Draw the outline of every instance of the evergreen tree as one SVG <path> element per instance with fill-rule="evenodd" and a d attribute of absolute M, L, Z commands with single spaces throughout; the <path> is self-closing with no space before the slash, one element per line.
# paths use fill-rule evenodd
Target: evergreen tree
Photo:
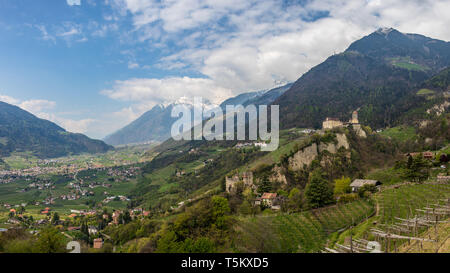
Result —
<path fill-rule="evenodd" d="M 323 178 L 323 176 L 320 170 L 316 170 L 311 173 L 308 184 L 305 191 L 306 198 L 310 207 L 312 208 L 316 208 L 324 206 L 333 203 L 333 192 L 327 180 Z"/>
<path fill-rule="evenodd" d="M 272 186 L 267 176 L 264 176 L 261 181 L 258 187 L 258 192 L 260 193 L 271 192 L 272 188 Z"/>
<path fill-rule="evenodd" d="M 57 224 L 59 222 L 60 218 L 58 213 L 56 211 L 53 215 L 51 222 L 53 224 Z"/>

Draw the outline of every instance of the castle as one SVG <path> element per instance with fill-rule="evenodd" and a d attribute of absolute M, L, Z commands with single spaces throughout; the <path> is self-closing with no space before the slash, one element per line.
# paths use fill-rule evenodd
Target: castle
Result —
<path fill-rule="evenodd" d="M 362 128 L 360 123 L 359 122 L 358 117 L 358 113 L 357 111 L 353 111 L 351 119 L 347 122 L 343 122 L 336 118 L 333 118 L 327 117 L 325 121 L 323 121 L 323 127 L 322 125 L 323 130 L 331 129 L 336 128 L 352 126 L 353 130 L 357 133 L 358 136 L 362 137 L 366 137 L 366 133 L 365 132 Z"/>
<path fill-rule="evenodd" d="M 239 182 L 243 182 L 244 186 L 253 188 L 254 187 L 253 180 L 253 173 L 251 172 L 245 172 L 243 173 L 242 173 L 241 177 L 237 174 L 231 177 L 225 177 L 226 191 L 229 193 L 236 191 L 236 187 Z"/>
<path fill-rule="evenodd" d="M 323 121 L 323 125 L 322 128 L 325 129 L 330 129 L 342 127 L 352 125 L 359 125 L 358 114 L 358 112 L 353 110 L 352 117 L 349 121 L 345 123 L 341 121 L 337 118 L 333 118 L 327 117 L 325 121 Z"/>

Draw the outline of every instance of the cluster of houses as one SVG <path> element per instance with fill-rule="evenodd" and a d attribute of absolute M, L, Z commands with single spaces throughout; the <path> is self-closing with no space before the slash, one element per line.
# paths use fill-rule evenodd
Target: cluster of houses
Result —
<path fill-rule="evenodd" d="M 112 201 L 118 200 L 126 202 L 130 201 L 130 199 L 125 196 L 120 195 L 118 196 L 110 196 L 106 198 L 102 201 L 105 205 L 106 204 Z"/>
<path fill-rule="evenodd" d="M 107 174 L 109 177 L 113 177 L 119 180 L 124 181 L 128 181 L 132 178 L 136 177 L 139 173 L 141 169 L 138 167 L 129 167 L 125 169 L 123 168 L 108 168 L 107 170 Z"/>
<path fill-rule="evenodd" d="M 239 143 L 234 146 L 234 147 L 238 149 L 242 149 L 248 147 L 258 147 L 262 148 L 267 147 L 268 144 L 264 142 L 247 142 L 243 143 Z"/>
<path fill-rule="evenodd" d="M 415 157 L 421 154 L 422 154 L 424 159 L 432 160 L 434 159 L 434 155 L 433 152 L 429 151 L 425 151 L 427 152 L 414 152 L 405 154 L 406 157 L 412 156 L 410 157 Z"/>
<path fill-rule="evenodd" d="M 47 207 L 46 208 L 41 210 L 40 213 L 44 215 L 49 215 L 51 211 L 51 208 Z"/>
<path fill-rule="evenodd" d="M 241 174 L 236 174 L 231 177 L 225 177 L 225 182 L 226 192 L 232 194 L 236 193 L 239 185 L 256 190 L 256 186 L 253 181 L 253 172 L 244 172 Z M 278 196 L 277 193 L 272 193 L 266 192 L 260 196 L 255 199 L 254 205 L 264 205 L 274 210 L 280 210 L 280 208 L 284 198 L 283 196 Z M 366 185 L 372 185 L 376 187 L 380 187 L 382 183 L 378 180 L 360 179 L 355 179 L 350 185 L 352 192 L 358 192 L 358 190 Z"/>

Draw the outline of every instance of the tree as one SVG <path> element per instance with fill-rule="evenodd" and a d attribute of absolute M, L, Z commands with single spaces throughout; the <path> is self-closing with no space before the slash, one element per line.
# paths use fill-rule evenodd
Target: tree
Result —
<path fill-rule="evenodd" d="M 214 196 L 211 201 L 212 201 L 213 206 L 213 210 L 212 214 L 215 221 L 215 224 L 217 228 L 221 229 L 226 227 L 227 214 L 229 214 L 231 210 L 230 209 L 227 198 L 222 197 L 218 196 Z"/>
<path fill-rule="evenodd" d="M 248 215 L 252 213 L 252 206 L 248 200 L 244 200 L 240 206 L 239 209 L 239 213 L 244 215 Z"/>
<path fill-rule="evenodd" d="M 378 189 L 377 188 L 375 185 L 367 184 L 366 184 L 358 190 L 358 195 L 362 198 L 366 197 L 367 194 L 365 193 L 373 193 L 377 192 Z"/>
<path fill-rule="evenodd" d="M 190 239 L 190 238 L 184 241 L 183 248 L 183 252 L 190 253 L 210 253 L 214 251 L 214 242 L 210 239 L 206 237 L 202 237 L 194 241 L 194 240 Z"/>
<path fill-rule="evenodd" d="M 57 224 L 59 222 L 60 218 L 58 213 L 56 212 L 55 212 L 52 217 L 51 223 L 53 224 Z"/>
<path fill-rule="evenodd" d="M 125 211 L 125 213 L 123 215 L 122 220 L 123 224 L 127 224 L 132 221 L 129 211 Z"/>
<path fill-rule="evenodd" d="M 304 197 L 301 191 L 297 188 L 293 188 L 290 192 L 288 198 L 288 210 L 293 211 L 297 211 L 301 210 L 304 206 L 305 202 Z"/>
<path fill-rule="evenodd" d="M 167 231 L 162 234 L 162 235 L 160 239 L 158 240 L 157 245 L 157 249 L 156 253 L 180 253 L 181 248 L 181 244 L 178 240 L 177 235 L 172 231 Z"/>
<path fill-rule="evenodd" d="M 423 154 L 421 153 L 413 158 L 411 162 L 409 158 L 408 159 L 407 169 L 406 172 L 406 178 L 410 179 L 411 181 L 415 181 L 420 182 L 426 180 L 429 176 L 429 172 L 430 164 L 428 160 L 424 159 Z"/>
<path fill-rule="evenodd" d="M 351 182 L 350 178 L 342 176 L 340 179 L 338 179 L 334 180 L 335 184 L 334 190 L 334 194 L 335 196 L 347 193 L 350 193 L 351 189 L 350 186 Z"/>
<path fill-rule="evenodd" d="M 65 238 L 56 228 L 52 227 L 47 227 L 49 228 L 44 229 L 40 232 L 39 237 L 36 243 L 36 252 L 43 253 L 62 253 L 66 252 L 66 247 Z"/>
<path fill-rule="evenodd" d="M 270 192 L 272 190 L 272 186 L 267 176 L 264 176 L 261 181 L 258 187 L 258 192 L 261 193 Z"/>
<path fill-rule="evenodd" d="M 308 203 L 311 208 L 316 208 L 324 206 L 333 203 L 333 192 L 327 180 L 323 178 L 323 176 L 320 170 L 314 170 L 310 175 L 309 182 L 306 188 L 305 193 Z"/>

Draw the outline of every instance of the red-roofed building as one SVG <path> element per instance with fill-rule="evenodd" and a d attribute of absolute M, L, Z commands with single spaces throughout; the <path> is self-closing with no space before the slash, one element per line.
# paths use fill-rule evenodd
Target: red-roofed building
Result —
<path fill-rule="evenodd" d="M 80 230 L 80 227 L 68 227 L 68 231 Z"/>
<path fill-rule="evenodd" d="M 261 198 L 262 203 L 268 206 L 272 207 L 273 203 L 273 202 L 276 198 L 277 197 L 277 193 L 264 193 Z"/>
<path fill-rule="evenodd" d="M 433 153 L 429 151 L 423 153 L 423 157 L 426 159 L 433 159 L 434 157 Z"/>

